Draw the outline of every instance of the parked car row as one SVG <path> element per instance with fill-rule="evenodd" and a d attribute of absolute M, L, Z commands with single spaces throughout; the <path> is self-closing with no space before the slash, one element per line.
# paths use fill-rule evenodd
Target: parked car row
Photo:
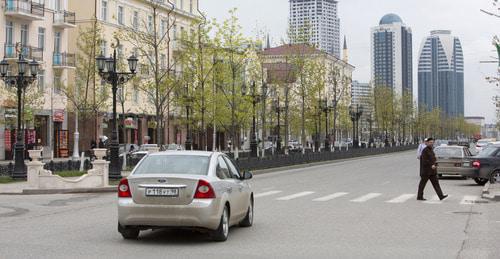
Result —
<path fill-rule="evenodd" d="M 452 141 L 446 142 L 447 144 L 442 143 L 434 149 L 437 159 L 439 176 L 450 175 L 460 176 L 466 179 L 472 178 L 478 185 L 484 185 L 488 182 L 495 182 L 500 179 L 500 143 L 493 139 L 487 139 L 485 140 L 480 140 L 476 143 L 470 143 L 466 141 Z"/>

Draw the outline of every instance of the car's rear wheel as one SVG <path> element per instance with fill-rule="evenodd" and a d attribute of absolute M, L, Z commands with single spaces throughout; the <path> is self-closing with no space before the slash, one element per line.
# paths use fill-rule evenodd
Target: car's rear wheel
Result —
<path fill-rule="evenodd" d="M 226 205 L 222 214 L 220 221 L 220 223 L 218 228 L 212 232 L 212 237 L 214 241 L 222 242 L 227 240 L 229 232 L 229 210 L 227 205 Z"/>
<path fill-rule="evenodd" d="M 480 178 L 474 178 L 474 181 L 479 185 L 483 186 L 489 181 L 488 179 Z"/>
<path fill-rule="evenodd" d="M 249 207 L 247 211 L 246 217 L 240 222 L 240 226 L 243 227 L 250 227 L 253 225 L 254 209 L 254 203 L 252 198 L 250 201 Z"/>
<path fill-rule="evenodd" d="M 138 228 L 132 227 L 125 227 L 119 224 L 118 225 L 118 230 L 121 234 L 124 239 L 137 239 L 139 235 L 140 231 Z"/>

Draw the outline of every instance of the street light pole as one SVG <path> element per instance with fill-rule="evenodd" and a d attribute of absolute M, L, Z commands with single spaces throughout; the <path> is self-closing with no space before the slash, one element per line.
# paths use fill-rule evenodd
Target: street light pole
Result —
<path fill-rule="evenodd" d="M 192 139 L 190 125 L 190 114 L 192 98 L 189 95 L 189 87 L 186 83 L 186 88 L 185 86 L 186 92 L 185 98 L 186 106 L 186 128 L 187 132 L 186 134 L 185 149 L 188 150 L 192 150 Z"/>
<path fill-rule="evenodd" d="M 14 179 L 26 179 L 27 176 L 25 172 L 24 155 L 25 148 L 22 125 L 22 116 L 23 110 L 22 101 L 23 91 L 36 80 L 38 71 L 39 64 L 34 60 L 28 63 L 24 58 L 20 49 L 20 45 L 19 42 L 16 46 L 16 51 L 19 57 L 17 62 L 18 68 L 18 75 L 12 76 L 7 76 L 9 64 L 4 58 L 0 63 L 0 76 L 7 86 L 16 87 L 17 89 L 17 126 L 15 150 L 15 162 L 13 176 Z M 31 76 L 25 76 L 28 64 L 30 68 Z"/>
<path fill-rule="evenodd" d="M 112 129 L 110 147 L 110 162 L 109 179 L 121 179 L 121 166 L 119 160 L 119 144 L 117 128 L 117 115 L 116 108 L 117 102 L 116 98 L 118 86 L 124 84 L 135 76 L 138 60 L 134 55 L 127 59 L 130 72 L 117 72 L 117 54 L 116 49 L 120 44 L 117 39 L 117 43 L 114 47 L 113 56 L 106 58 L 102 54 L 96 58 L 99 74 L 103 80 L 112 85 L 112 104 L 113 108 L 112 125 Z"/>

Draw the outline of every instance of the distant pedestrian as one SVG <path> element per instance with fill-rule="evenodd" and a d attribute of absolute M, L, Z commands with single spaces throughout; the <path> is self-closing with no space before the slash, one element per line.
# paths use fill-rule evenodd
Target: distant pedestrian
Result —
<path fill-rule="evenodd" d="M 427 143 L 428 139 L 426 137 L 423 142 L 418 146 L 417 155 L 417 159 L 419 159 L 419 161 L 423 150 L 427 147 Z"/>
<path fill-rule="evenodd" d="M 418 191 L 417 200 L 427 200 L 423 196 L 424 191 L 427 181 L 431 181 L 434 189 L 440 200 L 442 200 L 448 197 L 448 195 L 443 194 L 438 180 L 437 173 L 438 166 L 435 154 L 433 150 L 434 140 L 433 138 L 428 138 L 426 144 L 426 148 L 423 149 L 420 159 L 420 173 L 421 179 L 419 184 Z"/>

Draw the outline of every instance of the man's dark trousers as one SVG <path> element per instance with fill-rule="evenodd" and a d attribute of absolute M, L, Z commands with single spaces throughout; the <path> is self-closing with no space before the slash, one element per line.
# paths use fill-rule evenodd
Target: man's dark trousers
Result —
<path fill-rule="evenodd" d="M 429 180 L 430 180 L 433 186 L 435 191 L 439 198 L 441 198 L 443 197 L 443 193 L 439 184 L 438 178 L 439 177 L 435 174 L 431 175 L 421 175 L 421 179 L 419 185 L 417 198 L 422 199 L 423 197 L 423 193 L 426 185 Z"/>

